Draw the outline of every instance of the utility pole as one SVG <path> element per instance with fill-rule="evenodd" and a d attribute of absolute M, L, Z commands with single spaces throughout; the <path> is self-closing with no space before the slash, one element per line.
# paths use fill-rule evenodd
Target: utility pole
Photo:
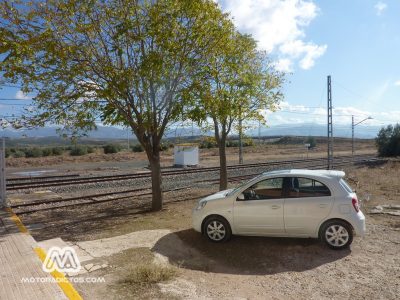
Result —
<path fill-rule="evenodd" d="M 373 119 L 370 115 L 369 117 L 362 120 L 356 123 L 354 123 L 354 115 L 352 115 L 352 159 L 354 159 L 355 150 L 355 146 L 354 131 L 354 127 L 367 120 Z"/>
<path fill-rule="evenodd" d="M 354 121 L 354 115 L 352 115 L 352 158 L 354 161 L 354 126 L 355 128 Z"/>
<path fill-rule="evenodd" d="M 327 136 L 328 140 L 327 155 L 327 169 L 329 170 L 333 168 L 333 129 L 332 108 L 332 97 L 331 82 L 331 78 L 330 74 L 327 78 L 327 109 Z"/>
<path fill-rule="evenodd" d="M 129 153 L 130 150 L 130 144 L 129 135 L 130 133 L 129 126 L 127 126 L 127 143 L 128 149 L 127 147 Z"/>
<path fill-rule="evenodd" d="M 242 132 L 243 132 L 242 125 L 242 120 L 241 109 L 239 106 L 239 164 L 243 164 L 243 149 Z"/>
<path fill-rule="evenodd" d="M 6 203 L 6 183 L 5 164 L 5 138 L 3 138 L 2 141 L 2 147 L 0 150 L 0 208 L 7 206 Z"/>

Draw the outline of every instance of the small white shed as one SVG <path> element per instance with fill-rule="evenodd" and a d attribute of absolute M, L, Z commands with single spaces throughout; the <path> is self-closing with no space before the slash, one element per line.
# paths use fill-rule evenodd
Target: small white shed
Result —
<path fill-rule="evenodd" d="M 199 163 L 199 148 L 197 144 L 178 144 L 174 146 L 174 165 L 182 167 L 183 166 L 197 166 Z"/>

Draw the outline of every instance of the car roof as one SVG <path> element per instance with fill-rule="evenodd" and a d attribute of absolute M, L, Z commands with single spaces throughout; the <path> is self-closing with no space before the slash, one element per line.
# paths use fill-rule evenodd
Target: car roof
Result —
<path fill-rule="evenodd" d="M 337 170 L 320 170 L 298 169 L 285 169 L 283 170 L 277 170 L 265 172 L 264 171 L 263 175 L 268 176 L 280 176 L 278 175 L 285 176 L 312 176 L 330 178 L 335 178 L 339 179 L 344 177 L 345 176 L 345 172 Z"/>

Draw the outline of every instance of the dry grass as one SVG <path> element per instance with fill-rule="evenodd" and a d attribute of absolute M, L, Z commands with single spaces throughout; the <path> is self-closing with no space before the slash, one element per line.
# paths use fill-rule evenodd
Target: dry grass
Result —
<path fill-rule="evenodd" d="M 139 284 L 144 285 L 153 284 L 170 280 L 174 278 L 178 275 L 178 268 L 171 266 L 165 266 L 153 264 L 147 264 L 145 265 L 141 265 L 135 268 L 132 273 L 128 275 L 124 282 L 128 284 Z"/>
<path fill-rule="evenodd" d="M 358 196 L 363 201 L 365 206 L 368 207 L 385 204 L 400 204 L 400 187 L 399 183 L 400 173 L 400 161 L 394 159 L 388 161 L 385 163 L 374 166 L 366 166 L 355 168 L 353 168 L 347 172 L 347 177 L 352 179 L 348 180 L 355 189 L 356 188 Z"/>

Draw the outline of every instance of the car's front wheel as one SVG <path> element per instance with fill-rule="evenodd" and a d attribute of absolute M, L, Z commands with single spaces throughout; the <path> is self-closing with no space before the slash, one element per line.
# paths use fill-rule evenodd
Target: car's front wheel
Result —
<path fill-rule="evenodd" d="M 229 223 L 223 218 L 218 216 L 215 216 L 208 218 L 204 224 L 204 233 L 207 237 L 207 238 L 213 242 L 224 242 L 230 239 L 231 235 L 231 229 Z"/>
<path fill-rule="evenodd" d="M 320 236 L 321 240 L 329 247 L 333 249 L 337 250 L 349 247 L 353 240 L 353 232 L 351 226 L 345 222 L 338 220 L 334 220 L 324 224 L 321 231 Z"/>

